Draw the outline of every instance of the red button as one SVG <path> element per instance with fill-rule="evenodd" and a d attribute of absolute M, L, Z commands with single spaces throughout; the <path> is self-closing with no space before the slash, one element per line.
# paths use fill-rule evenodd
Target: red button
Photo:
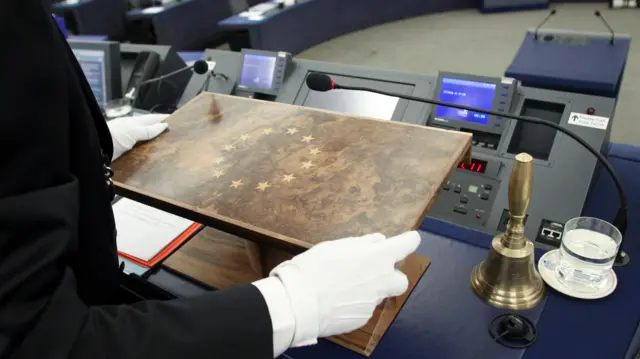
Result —
<path fill-rule="evenodd" d="M 592 115 L 596 114 L 595 113 L 595 109 L 592 107 L 591 107 L 587 109 L 587 114 Z"/>
<path fill-rule="evenodd" d="M 481 216 L 481 212 L 476 212 L 476 218 L 480 218 Z"/>

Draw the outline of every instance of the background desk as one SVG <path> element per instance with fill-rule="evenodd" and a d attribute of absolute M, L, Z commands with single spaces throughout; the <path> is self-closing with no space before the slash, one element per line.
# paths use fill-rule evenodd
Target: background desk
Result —
<path fill-rule="evenodd" d="M 467 285 L 471 268 L 483 259 L 493 236 L 433 219 L 427 219 L 422 223 L 423 241 L 419 251 L 431 257 L 432 264 L 396 320 L 381 341 L 371 358 L 469 359 L 473 357 L 472 353 L 490 340 L 485 327 L 493 315 L 503 312 L 483 304 L 475 298 Z M 546 301 L 527 313 L 532 319 L 538 318 L 539 340 L 533 347 L 525 351 L 509 350 L 490 344 L 486 352 L 477 358 L 565 358 L 630 359 L 640 350 L 640 333 L 638 329 L 640 314 L 640 288 L 637 284 L 640 273 L 640 223 L 635 219 L 640 218 L 640 190 L 637 179 L 640 175 L 640 148 L 627 145 L 612 145 L 609 158 L 628 192 L 630 222 L 624 246 L 633 259 L 629 266 L 616 269 L 620 282 L 617 290 L 610 297 L 596 301 L 581 301 L 566 297 L 549 288 Z M 612 218 L 618 206 L 616 191 L 609 176 L 603 172 L 594 187 L 584 215 Z M 317 346 L 290 350 L 287 354 L 296 359 L 334 358 L 361 359 L 361 356 L 322 339 Z M 188 291 L 192 295 L 197 292 L 193 284 L 167 277 L 166 271 L 156 277 L 152 275 L 149 280 L 172 292 Z"/>
<path fill-rule="evenodd" d="M 477 9 L 480 2 L 473 0 L 352 0 L 304 0 L 296 5 L 271 13 L 263 19 L 255 21 L 242 16 L 234 16 L 219 23 L 221 29 L 231 35 L 230 44 L 233 50 L 245 47 L 264 50 L 285 51 L 295 54 L 338 36 L 369 27 L 407 18 L 434 13 L 466 9 Z M 602 0 L 586 0 L 586 2 L 605 2 Z M 577 2 L 574 0 L 561 0 L 556 2 Z M 523 3 L 532 1 L 519 1 Z"/>
<path fill-rule="evenodd" d="M 126 5 L 124 1 L 118 0 L 80 0 L 76 3 L 70 2 L 61 2 L 53 4 L 53 12 L 59 16 L 64 17 L 67 28 L 74 33 L 84 35 L 104 35 L 112 37 L 124 34 Z"/>
<path fill-rule="evenodd" d="M 151 35 L 155 35 L 155 44 L 175 46 L 177 50 L 196 48 L 203 48 L 207 42 L 215 38 L 220 30 L 218 26 L 219 21 L 232 15 L 231 7 L 228 0 L 184 0 L 180 2 L 174 2 L 157 7 L 139 10 L 131 10 L 126 14 L 127 21 L 135 23 L 131 24 L 133 32 L 141 32 L 148 37 L 144 39 L 135 39 L 139 41 L 149 42 Z M 149 32 L 149 26 L 151 26 L 151 32 Z"/>

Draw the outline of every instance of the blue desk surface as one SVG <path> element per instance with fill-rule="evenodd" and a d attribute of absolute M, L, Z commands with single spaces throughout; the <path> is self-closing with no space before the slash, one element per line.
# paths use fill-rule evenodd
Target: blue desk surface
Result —
<path fill-rule="evenodd" d="M 588 42 L 581 44 L 567 44 L 534 40 L 534 33 L 528 32 L 512 63 L 507 69 L 505 75 L 521 80 L 524 85 L 611 97 L 616 97 L 618 92 L 630 47 L 631 39 L 627 36 L 618 35 L 615 44 L 611 45 L 609 36 L 588 36 Z M 568 33 L 549 30 L 540 33 L 540 38 L 547 34 L 555 34 L 568 35 Z M 583 37 L 588 35 L 574 34 Z"/>
<path fill-rule="evenodd" d="M 640 192 L 637 187 L 640 176 L 640 152 L 638 147 L 614 144 L 608 156 L 629 192 L 629 225 L 623 246 L 633 259 L 629 266 L 615 269 L 619 279 L 618 288 L 610 297 L 595 301 L 583 301 L 570 298 L 548 288 L 546 300 L 533 310 L 525 314 L 538 323 L 539 336 L 537 344 L 525 351 L 505 349 L 496 344 L 491 344 L 486 327 L 494 314 L 503 312 L 481 303 L 472 293 L 468 283 L 471 268 L 484 259 L 492 236 L 434 219 L 426 219 L 420 228 L 430 233 L 423 233 L 423 242 L 418 251 L 432 259 L 432 263 L 395 321 L 374 352 L 371 358 L 469 359 L 484 345 L 488 345 L 486 352 L 476 358 L 559 358 L 630 359 L 640 348 L 640 284 L 640 221 Z M 584 214 L 611 220 L 617 210 L 618 200 L 612 181 L 606 172 L 601 172 Z M 288 350 L 287 355 L 294 359 L 330 358 L 361 358 L 360 356 L 322 339 L 317 346 Z"/>

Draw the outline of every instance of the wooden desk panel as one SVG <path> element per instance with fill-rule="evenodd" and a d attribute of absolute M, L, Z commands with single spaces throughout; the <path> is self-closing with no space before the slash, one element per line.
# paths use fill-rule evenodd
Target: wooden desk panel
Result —
<path fill-rule="evenodd" d="M 325 240 L 377 232 L 392 236 L 417 227 L 430 207 L 444 180 L 462 159 L 470 156 L 471 135 L 463 133 L 364 118 L 290 105 L 206 93 L 200 95 L 168 118 L 169 130 L 154 140 L 140 145 L 113 164 L 117 190 L 134 199 L 198 221 L 206 225 L 216 226 L 245 238 L 276 246 L 286 244 L 291 251 L 301 251 Z"/>
<path fill-rule="evenodd" d="M 212 288 L 223 289 L 240 284 L 250 283 L 262 278 L 261 273 L 253 268 L 245 247 L 245 240 L 212 228 L 206 227 L 163 262 L 163 265 Z"/>

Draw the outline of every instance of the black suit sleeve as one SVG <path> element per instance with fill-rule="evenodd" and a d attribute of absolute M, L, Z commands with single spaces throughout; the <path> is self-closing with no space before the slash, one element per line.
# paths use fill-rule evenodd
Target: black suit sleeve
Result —
<path fill-rule="evenodd" d="M 83 166 L 71 152 L 78 151 L 77 121 L 79 113 L 90 114 L 88 110 L 78 112 L 78 103 L 87 100 L 74 97 L 72 76 L 64 43 L 56 32 L 50 15 L 43 9 L 41 0 L 0 1 L 0 36 L 3 40 L 3 50 L 0 56 L 0 234 L 0 358 L 155 358 L 271 358 L 273 354 L 271 321 L 264 298 L 254 286 L 247 285 L 190 299 L 163 302 L 147 301 L 129 306 L 92 306 L 78 294 L 78 273 L 84 270 L 101 271 L 91 267 L 91 259 L 84 268 L 74 264 L 79 242 L 90 243 L 99 238 L 85 238 L 80 221 L 92 207 L 85 204 L 88 174 L 77 169 Z M 86 148 L 93 155 L 84 157 L 99 159 L 101 154 Z M 89 200 L 103 200 L 107 197 L 96 195 Z M 96 138 L 95 128 L 85 135 Z"/>

